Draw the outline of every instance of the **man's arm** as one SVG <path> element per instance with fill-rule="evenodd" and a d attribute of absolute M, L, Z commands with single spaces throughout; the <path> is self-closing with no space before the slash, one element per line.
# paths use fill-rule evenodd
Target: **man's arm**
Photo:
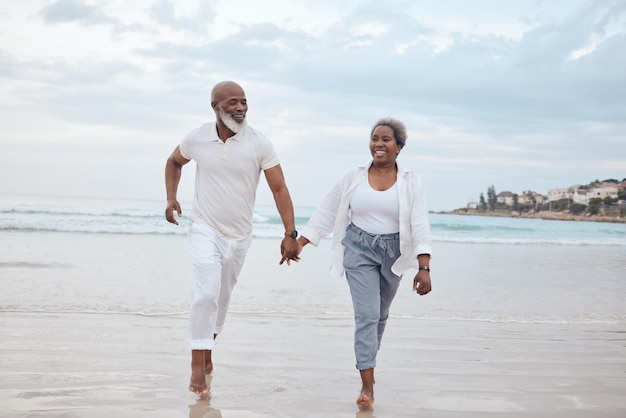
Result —
<path fill-rule="evenodd" d="M 178 146 L 177 146 L 166 162 L 165 173 L 165 179 L 167 202 L 165 213 L 166 220 L 171 223 L 178 225 L 178 222 L 174 216 L 174 211 L 176 211 L 179 217 L 183 214 L 179 203 L 177 200 L 177 190 L 180 180 L 182 172 L 182 166 L 191 161 L 183 157 Z"/>
<path fill-rule="evenodd" d="M 284 226 L 286 234 L 281 243 L 281 251 L 282 257 L 279 264 L 283 264 L 286 260 L 288 265 L 290 265 L 290 260 L 298 261 L 298 242 L 288 234 L 295 229 L 295 219 L 292 201 L 287 187 L 280 164 L 264 171 L 267 182 L 275 200 L 276 206 Z"/>

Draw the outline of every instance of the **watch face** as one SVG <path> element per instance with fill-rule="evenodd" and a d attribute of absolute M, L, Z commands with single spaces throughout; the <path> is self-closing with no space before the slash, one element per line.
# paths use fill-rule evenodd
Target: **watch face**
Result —
<path fill-rule="evenodd" d="M 291 233 L 291 238 L 296 239 L 297 239 L 298 235 L 298 234 L 297 230 L 293 230 Z"/>

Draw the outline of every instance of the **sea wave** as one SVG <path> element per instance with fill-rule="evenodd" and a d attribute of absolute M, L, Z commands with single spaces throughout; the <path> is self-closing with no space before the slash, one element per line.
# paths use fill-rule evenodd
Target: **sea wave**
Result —
<path fill-rule="evenodd" d="M 571 246 L 626 246 L 626 240 L 617 238 L 615 239 L 588 239 L 566 238 L 517 238 L 511 237 L 507 238 L 489 237 L 478 237 L 480 236 L 468 237 L 440 236 L 433 236 L 431 241 L 438 242 L 473 244 L 486 244 L 509 245 L 548 245 Z"/>
<path fill-rule="evenodd" d="M 13 203 L 0 205 L 0 231 L 9 231 L 116 234 L 183 235 L 187 233 L 188 211 L 178 220 L 181 225 L 175 226 L 165 221 L 160 205 L 143 203 L 114 202 L 116 207 L 107 207 L 101 202 L 90 202 L 70 204 L 31 204 Z M 431 233 L 434 242 L 474 244 L 587 246 L 626 246 L 626 224 L 608 224 L 585 222 L 568 222 L 532 219 L 502 218 L 431 214 Z M 258 238 L 282 238 L 284 233 L 282 221 L 274 206 L 257 206 L 253 215 L 253 237 Z M 314 210 L 313 208 L 296 208 L 296 224 L 299 229 L 307 223 Z"/>
<path fill-rule="evenodd" d="M 546 315 L 537 316 L 529 314 L 507 315 L 496 313 L 492 315 L 461 315 L 452 312 L 448 314 L 430 315 L 389 315 L 393 319 L 397 319 L 421 321 L 479 323 L 518 324 L 573 325 L 592 325 L 596 324 L 613 325 L 626 325 L 626 315 L 612 315 L 604 316 L 597 314 L 578 314 L 546 316 Z M 188 310 L 159 310 L 124 308 L 117 307 L 108 309 L 79 308 L 75 309 L 47 307 L 25 308 L 7 306 L 0 308 L 0 313 L 39 314 L 75 314 L 98 315 L 127 315 L 147 317 L 178 317 L 186 319 L 188 315 Z M 340 319 L 351 319 L 354 314 L 350 311 L 342 311 L 322 309 L 305 311 L 294 309 L 265 309 L 258 310 L 249 309 L 228 311 L 230 315 L 269 317 L 312 317 L 319 320 Z"/>
<path fill-rule="evenodd" d="M 64 223 L 60 224 L 42 223 L 26 223 L 14 224 L 8 223 L 0 224 L 0 231 L 13 232 L 48 232 L 125 235 L 186 235 L 188 230 L 184 221 L 177 227 L 164 223 L 160 225 L 146 225 L 142 223 L 133 223 L 127 221 L 119 224 L 107 223 Z M 467 244 L 516 245 L 547 245 L 570 246 L 626 246 L 626 239 L 621 237 L 584 239 L 564 237 L 558 238 L 535 237 L 531 238 L 478 236 L 470 236 L 432 235 L 432 242 Z M 268 223 L 269 224 L 255 223 L 253 227 L 253 237 L 261 239 L 274 239 L 284 237 L 284 232 L 281 223 L 279 228 L 275 228 L 276 224 Z M 325 239 L 332 239 L 331 235 Z"/>

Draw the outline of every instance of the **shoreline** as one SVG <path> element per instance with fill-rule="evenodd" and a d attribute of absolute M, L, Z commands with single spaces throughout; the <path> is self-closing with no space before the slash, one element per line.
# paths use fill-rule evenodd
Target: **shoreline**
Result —
<path fill-rule="evenodd" d="M 188 391 L 188 353 L 181 341 L 185 326 L 185 318 L 118 315 L 0 313 L 0 325 L 10 332 L 0 345 L 4 352 L 1 371 L 0 400 L 10 417 L 178 417 L 246 417 L 255 418 L 288 417 L 318 418 L 383 417 L 411 418 L 420 415 L 436 418 L 497 417 L 507 416 L 523 418 L 622 417 L 625 411 L 621 399 L 625 385 L 619 325 L 559 324 L 474 323 L 469 325 L 455 321 L 437 321 L 394 318 L 386 332 L 385 349 L 380 351 L 375 404 L 371 410 L 359 411 L 354 403 L 360 382 L 353 364 L 351 318 L 277 315 L 270 317 L 233 313 L 216 349 L 217 368 L 208 380 L 211 396 L 202 400 Z M 322 347 L 311 342 L 326 340 Z"/>
<path fill-rule="evenodd" d="M 535 219 L 570 221 L 598 222 L 605 223 L 626 223 L 626 218 L 621 218 L 595 215 L 587 216 L 573 215 L 568 213 L 558 212 L 545 212 L 545 211 L 529 213 L 522 213 L 514 211 L 493 211 L 479 212 L 475 210 L 456 209 L 449 211 L 437 211 L 432 213 L 447 215 L 481 216 L 492 217 L 524 218 Z"/>
<path fill-rule="evenodd" d="M 301 261 L 288 267 L 278 265 L 281 239 L 253 239 L 233 297 L 224 332 L 219 336 L 214 354 L 215 369 L 209 382 L 212 398 L 200 400 L 189 391 L 189 353 L 185 342 L 188 324 L 190 259 L 185 235 L 132 235 L 7 231 L 0 240 L 4 289 L 0 297 L 0 401 L 2 417 L 148 418 L 390 418 L 503 418 L 616 418 L 626 416 L 622 398 L 626 390 L 624 343 L 623 267 L 626 263 L 623 246 L 498 245 L 438 242 L 433 268 L 434 291 L 425 298 L 413 294 L 411 277 L 403 279 L 393 303 L 376 369 L 376 402 L 370 411 L 360 411 L 355 405 L 361 381 L 354 364 L 352 303 L 346 281 L 327 274 L 331 240 L 323 240 L 318 248 L 306 248 Z M 589 260 L 600 260 L 590 281 Z"/>

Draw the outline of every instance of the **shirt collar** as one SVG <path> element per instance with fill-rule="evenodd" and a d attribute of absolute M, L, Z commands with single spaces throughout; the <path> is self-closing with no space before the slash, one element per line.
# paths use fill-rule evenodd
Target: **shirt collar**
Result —
<path fill-rule="evenodd" d="M 213 122 L 213 128 L 211 129 L 210 138 L 211 141 L 222 141 L 220 137 L 218 136 L 217 127 L 217 122 Z M 243 130 L 228 138 L 227 140 L 235 140 L 240 141 L 248 128 L 247 125 Z"/>
<path fill-rule="evenodd" d="M 403 175 L 410 172 L 413 172 L 413 170 L 407 168 L 402 165 L 396 161 L 396 163 L 398 170 L 398 174 L 402 176 Z M 370 168 L 373 163 L 374 162 L 370 160 L 368 163 L 363 165 L 359 166 L 360 169 L 364 169 L 366 171 Z"/>

